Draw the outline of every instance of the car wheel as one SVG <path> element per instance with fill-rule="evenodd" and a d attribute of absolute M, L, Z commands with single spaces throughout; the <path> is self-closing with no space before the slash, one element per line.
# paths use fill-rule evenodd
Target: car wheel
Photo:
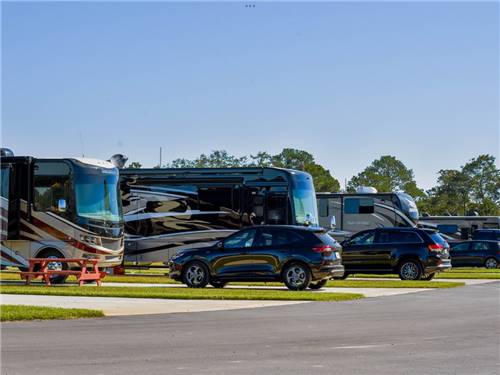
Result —
<path fill-rule="evenodd" d="M 309 286 L 311 279 L 311 273 L 309 269 L 306 265 L 299 263 L 292 263 L 285 268 L 283 272 L 283 281 L 287 287 L 291 290 L 305 290 Z"/>
<path fill-rule="evenodd" d="M 203 288 L 207 285 L 209 281 L 209 277 L 208 270 L 204 263 L 197 261 L 193 261 L 185 266 L 183 273 L 182 278 L 184 284 L 191 288 Z"/>
<path fill-rule="evenodd" d="M 337 280 L 344 280 L 350 276 L 350 274 L 345 272 L 343 276 L 339 277 L 335 277 L 332 279 Z"/>
<path fill-rule="evenodd" d="M 37 258 L 64 258 L 64 256 L 58 251 L 54 249 L 48 249 L 37 255 Z M 63 262 L 51 262 L 47 265 L 49 270 L 68 270 L 68 264 Z M 61 284 L 65 282 L 69 275 L 51 275 L 50 278 L 50 284 Z M 40 266 L 36 266 L 33 271 L 40 271 Z"/>
<path fill-rule="evenodd" d="M 224 288 L 224 287 L 227 283 L 227 282 L 215 280 L 212 280 L 209 282 L 212 287 L 217 288 Z"/>
<path fill-rule="evenodd" d="M 437 274 L 433 273 L 429 273 L 431 274 L 425 275 L 423 276 L 421 280 L 425 280 L 428 281 L 432 280 L 435 276 Z"/>
<path fill-rule="evenodd" d="M 405 260 L 400 264 L 399 269 L 399 276 L 401 280 L 418 280 L 421 278 L 422 274 L 421 268 L 419 262 L 414 260 Z"/>
<path fill-rule="evenodd" d="M 496 269 L 498 266 L 498 261 L 494 258 L 487 258 L 485 262 L 485 267 L 488 269 Z"/>
<path fill-rule="evenodd" d="M 325 286 L 328 281 L 328 279 L 326 279 L 322 280 L 318 281 L 320 282 L 310 283 L 309 288 L 313 290 L 321 289 L 321 288 Z"/>

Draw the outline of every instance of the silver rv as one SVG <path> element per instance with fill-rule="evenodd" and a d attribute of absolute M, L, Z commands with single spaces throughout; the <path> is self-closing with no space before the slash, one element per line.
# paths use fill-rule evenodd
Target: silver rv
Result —
<path fill-rule="evenodd" d="M 411 196 L 403 192 L 398 192 L 378 193 L 374 188 L 358 188 L 356 193 L 335 193 L 321 192 L 316 194 L 319 218 L 319 223 L 322 227 L 329 228 L 334 227 L 330 234 L 338 240 L 341 241 L 355 233 L 368 229 L 384 227 L 416 227 L 419 216 L 418 210 L 414 200 Z"/>

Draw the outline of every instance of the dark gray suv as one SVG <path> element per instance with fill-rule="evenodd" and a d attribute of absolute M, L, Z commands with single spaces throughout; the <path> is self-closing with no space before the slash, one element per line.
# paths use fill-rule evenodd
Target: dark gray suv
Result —
<path fill-rule="evenodd" d="M 397 273 L 402 280 L 431 280 L 436 273 L 451 269 L 451 264 L 448 244 L 436 231 L 413 228 L 380 228 L 360 232 L 342 243 L 343 250 L 342 257 L 345 270 L 344 279 L 348 274 L 359 273 L 369 273 L 380 274 Z"/>

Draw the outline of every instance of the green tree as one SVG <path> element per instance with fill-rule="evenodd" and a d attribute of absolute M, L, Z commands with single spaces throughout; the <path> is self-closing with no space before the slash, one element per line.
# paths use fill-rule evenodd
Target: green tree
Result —
<path fill-rule="evenodd" d="M 468 215 L 473 212 L 477 212 L 481 215 L 500 215 L 500 171 L 496 166 L 494 157 L 490 155 L 479 155 L 478 157 L 471 160 L 458 170 L 440 170 L 438 173 L 438 182 L 436 186 L 428 191 L 426 196 L 419 204 L 419 208 L 421 212 L 426 212 L 432 215 Z"/>
<path fill-rule="evenodd" d="M 328 170 L 315 162 L 313 155 L 305 151 L 288 148 L 284 148 L 281 153 L 274 155 L 261 151 L 254 155 L 238 157 L 229 154 L 224 150 L 217 150 L 208 155 L 202 154 L 197 158 L 193 160 L 187 159 L 176 159 L 166 165 L 173 168 L 189 168 L 193 167 L 206 168 L 229 167 L 243 167 L 247 166 L 266 167 L 276 167 L 300 170 L 305 171 L 311 174 L 313 178 L 315 189 L 318 191 L 337 191 L 341 188 L 339 182 L 332 176 Z"/>
<path fill-rule="evenodd" d="M 313 155 L 306 151 L 296 149 L 286 148 L 282 150 L 282 152 L 271 157 L 272 166 L 277 167 L 300 170 L 308 172 L 313 178 L 314 186 L 316 191 L 340 191 L 340 183 L 331 175 L 330 171 L 315 162 Z"/>
<path fill-rule="evenodd" d="M 272 156 L 268 153 L 264 151 L 260 151 L 255 155 L 250 155 L 250 159 L 252 160 L 249 164 L 248 166 L 265 167 L 270 167 L 273 165 L 272 162 Z"/>
<path fill-rule="evenodd" d="M 337 192 L 340 190 L 340 186 L 339 181 L 334 178 L 327 169 L 320 165 L 315 163 L 313 163 L 305 166 L 304 170 L 310 174 L 313 178 L 315 190 L 318 192 Z"/>
<path fill-rule="evenodd" d="M 314 164 L 314 159 L 313 155 L 305 151 L 301 150 L 288 148 L 284 148 L 281 153 L 276 155 L 272 156 L 271 160 L 273 166 L 278 167 L 292 169 L 301 170 L 305 170 L 305 167 L 310 164 Z"/>
<path fill-rule="evenodd" d="M 370 166 L 357 175 L 352 177 L 347 186 L 347 191 L 352 192 L 359 186 L 371 186 L 375 188 L 380 192 L 404 191 L 414 197 L 424 197 L 424 191 L 417 187 L 413 171 L 405 166 L 404 163 L 393 156 L 385 155 L 378 159 L 374 160 Z"/>
<path fill-rule="evenodd" d="M 138 162 L 131 162 L 128 167 L 129 168 L 131 168 L 138 169 L 142 167 L 142 164 Z"/>
<path fill-rule="evenodd" d="M 167 164 L 168 167 L 173 168 L 214 168 L 237 167 L 245 166 L 247 163 L 247 157 L 237 157 L 229 154 L 224 150 L 214 150 L 208 155 L 202 154 L 197 158 L 193 160 L 185 159 L 182 158 L 173 160 L 172 162 Z"/>

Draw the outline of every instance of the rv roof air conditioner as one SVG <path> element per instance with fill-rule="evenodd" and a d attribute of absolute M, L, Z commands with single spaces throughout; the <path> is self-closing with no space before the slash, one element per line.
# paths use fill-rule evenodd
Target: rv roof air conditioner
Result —
<path fill-rule="evenodd" d="M 14 156 L 14 155 L 13 151 L 7 148 L 1 148 L 1 151 L 0 156 L 5 157 L 7 157 Z"/>
<path fill-rule="evenodd" d="M 364 186 L 358 186 L 356 189 L 356 193 L 361 194 L 376 194 L 379 192 L 374 187 Z"/>
<path fill-rule="evenodd" d="M 128 160 L 128 157 L 122 154 L 114 154 L 109 160 L 113 165 L 119 169 L 122 169 L 125 165 Z"/>

